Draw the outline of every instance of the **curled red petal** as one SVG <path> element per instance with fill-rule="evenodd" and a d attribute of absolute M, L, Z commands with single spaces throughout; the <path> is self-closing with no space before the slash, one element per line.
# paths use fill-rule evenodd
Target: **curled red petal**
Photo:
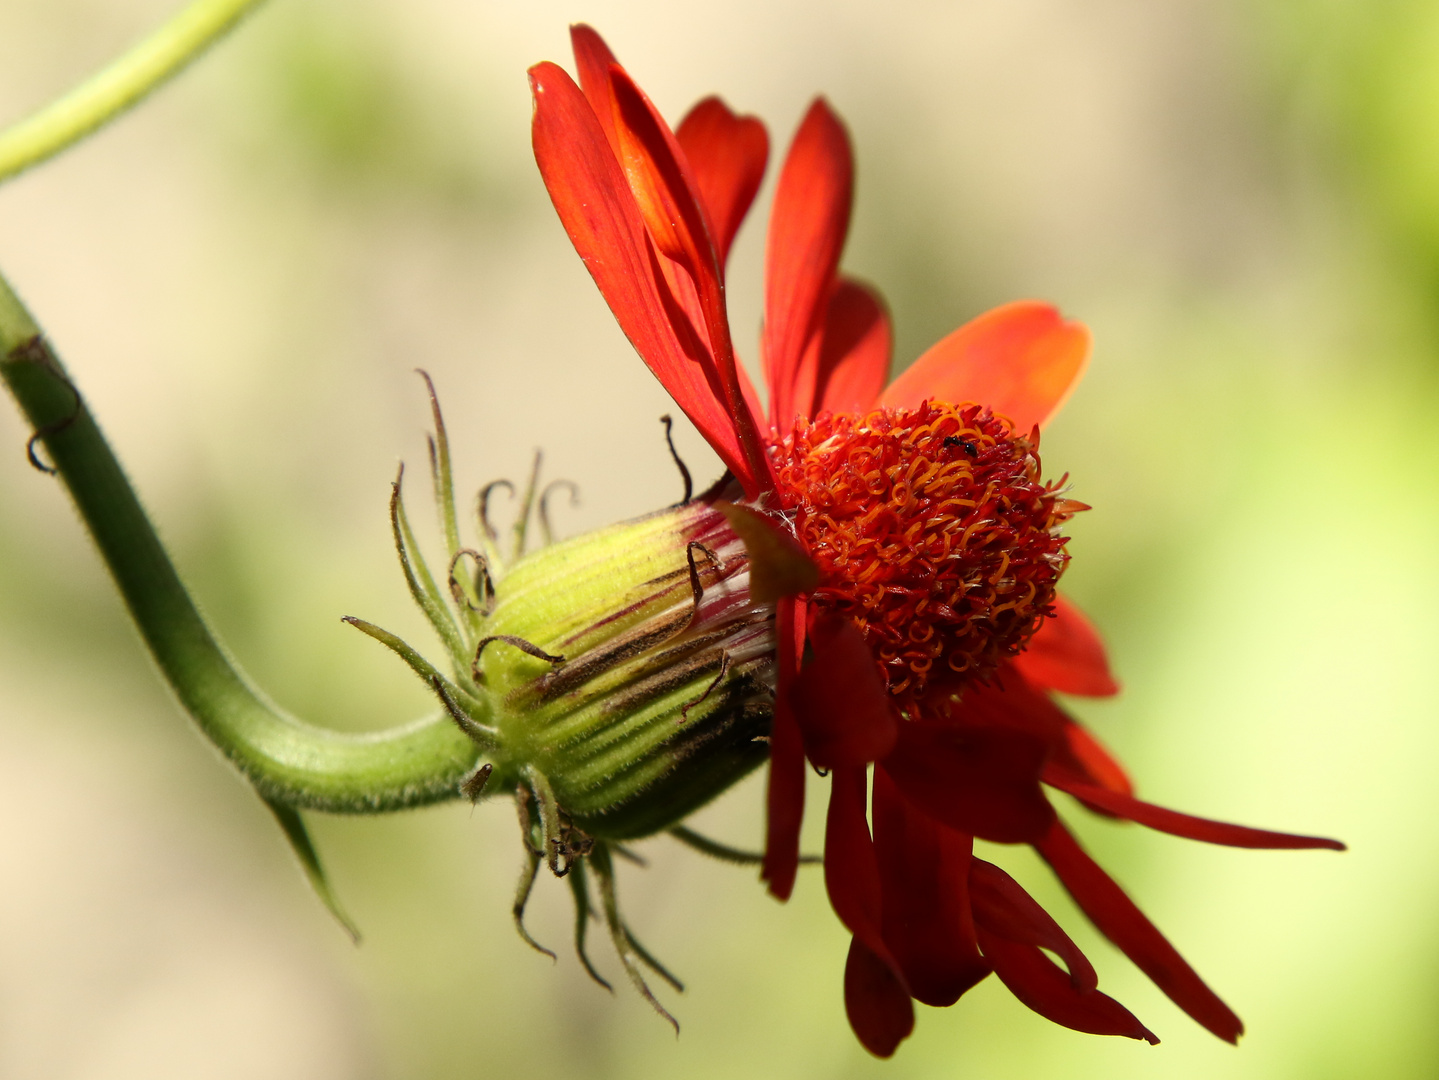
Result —
<path fill-rule="evenodd" d="M 782 430 L 788 428 L 796 415 L 795 382 L 804 353 L 824 320 L 848 227 L 853 194 L 853 157 L 846 129 L 823 99 L 816 99 L 803 119 L 784 162 L 775 195 L 767 239 L 763 359 L 771 396 L 771 425 Z"/>
<path fill-rule="evenodd" d="M 768 137 L 763 123 L 753 116 L 735 114 L 717 97 L 708 97 L 696 104 L 681 122 L 675 133 L 688 161 L 699 191 L 722 269 L 736 234 L 760 187 L 768 157 Z"/>
<path fill-rule="evenodd" d="M 1105 936 L 1125 953 L 1167 996 L 1203 1027 L 1224 1040 L 1236 1044 L 1244 1029 L 1241 1020 L 1207 985 L 1113 880 L 1089 857 L 1057 819 L 1051 829 L 1035 846 L 1042 857 L 1048 862 L 1082 910 Z"/>
<path fill-rule="evenodd" d="M 895 745 L 899 723 L 870 648 L 859 629 L 847 619 L 828 617 L 816 620 L 809 629 L 811 652 L 794 682 L 790 698 L 804 738 L 806 754 L 814 764 L 824 769 L 862 766 L 884 757 Z"/>
<path fill-rule="evenodd" d="M 997 866 L 976 858 L 971 863 L 970 881 L 974 923 L 989 933 L 1025 945 L 1045 948 L 1059 956 L 1068 968 L 1071 980 L 1078 989 L 1094 989 L 1097 985 L 1097 975 L 1089 961 L 1053 918 L 1012 878 Z"/>
<path fill-rule="evenodd" d="M 851 940 L 844 976 L 844 992 L 846 1012 L 852 1028 L 862 1045 L 878 1058 L 889 1058 L 914 1028 L 914 1013 L 910 996 L 890 965 L 865 946 L 857 936 Z"/>
<path fill-rule="evenodd" d="M 984 956 L 1001 980 L 1020 1002 L 1047 1019 L 1073 1030 L 1092 1034 L 1127 1037 L 1157 1044 L 1159 1039 L 1122 1005 L 1096 989 L 1076 987 L 1069 977 L 1038 948 L 991 933 L 981 927 L 978 935 Z"/>
<path fill-rule="evenodd" d="M 789 687 L 798 669 L 798 659 L 802 651 L 807 603 L 801 599 L 790 597 L 779 600 L 776 606 L 778 689 L 770 739 L 770 761 L 767 794 L 767 828 L 765 853 L 761 873 L 772 895 L 783 901 L 791 895 L 798 867 L 800 830 L 803 817 L 806 778 L 802 736 L 789 704 Z"/>
<path fill-rule="evenodd" d="M 1021 654 L 1014 658 L 1013 664 L 1032 685 L 1074 695 L 1100 697 L 1111 696 L 1120 690 L 1109 669 L 1105 649 L 1096 629 L 1076 606 L 1061 596 L 1055 596 L 1054 614 L 1044 620 Z"/>
<path fill-rule="evenodd" d="M 930 816 L 962 832 L 997 842 L 1033 842 L 1045 834 L 1055 816 L 1037 781 L 1047 753 L 1046 741 L 1025 732 L 995 728 L 973 728 L 908 720 L 900 725 L 895 747 L 882 764 L 907 799 Z"/>
<path fill-rule="evenodd" d="M 969 891 L 972 838 L 948 828 L 915 809 L 903 799 L 882 767 L 874 771 L 872 799 L 875 849 L 882 885 L 883 935 L 915 999 L 932 1006 L 948 1006 L 988 975 L 990 970 L 978 951 Z"/>
<path fill-rule="evenodd" d="M 1078 322 L 1066 322 L 1053 306 L 1033 301 L 1019 301 L 996 308 L 976 318 L 935 344 L 885 390 L 878 404 L 911 410 L 927 399 L 953 403 L 970 402 L 988 406 L 994 413 L 1006 416 L 1019 434 L 1028 434 L 1035 425 L 1043 426 L 1067 399 L 1087 363 L 1090 347 L 1089 330 Z"/>
<path fill-rule="evenodd" d="M 1314 849 L 1347 850 L 1342 842 L 1327 838 L 1270 831 L 1226 823 L 1189 815 L 1135 799 L 1130 796 L 1079 782 L 1061 774 L 1052 777 L 1046 772 L 1045 781 L 1106 812 L 1165 833 L 1213 844 L 1254 849 Z"/>
<path fill-rule="evenodd" d="M 648 366 L 747 490 L 759 490 L 759 480 L 742 449 L 735 422 L 712 380 L 712 367 L 692 336 L 682 339 L 675 316 L 678 310 L 657 267 L 658 259 L 627 183 L 587 100 L 563 69 L 549 62 L 534 66 L 529 73 L 534 96 L 533 139 L 536 161 L 561 222 L 627 337 Z"/>

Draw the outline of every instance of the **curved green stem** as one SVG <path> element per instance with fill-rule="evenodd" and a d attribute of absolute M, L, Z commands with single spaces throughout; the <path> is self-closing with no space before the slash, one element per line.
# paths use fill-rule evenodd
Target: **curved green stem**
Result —
<path fill-rule="evenodd" d="M 43 444 L 52 465 L 70 492 L 158 666 L 183 705 L 205 733 L 270 802 L 340 812 L 376 812 L 453 798 L 478 757 L 475 744 L 445 715 L 374 734 L 344 734 L 304 724 L 269 703 L 230 660 L 200 616 L 120 466 L 75 387 L 41 335 L 37 324 L 0 276 L 0 374 Z"/>
<path fill-rule="evenodd" d="M 6 180 L 64 150 L 130 108 L 194 60 L 264 0 L 196 0 L 131 49 L 61 97 L 0 133 L 0 181 Z"/>

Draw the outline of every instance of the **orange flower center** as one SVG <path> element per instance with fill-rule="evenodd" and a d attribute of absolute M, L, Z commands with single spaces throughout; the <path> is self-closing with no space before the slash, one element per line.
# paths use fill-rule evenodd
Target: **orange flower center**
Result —
<path fill-rule="evenodd" d="M 983 679 L 1022 648 L 1052 607 L 1056 583 L 1069 558 L 1059 526 L 1085 505 L 1062 498 L 1061 485 L 1041 482 L 1037 443 L 1014 433 L 1008 421 L 975 404 L 924 403 L 916 410 L 879 409 L 866 415 L 822 413 L 815 421 L 799 420 L 792 434 L 772 444 L 782 508 L 791 519 L 798 539 L 824 575 L 811 601 L 822 612 L 848 617 L 861 627 L 882 668 L 891 694 L 912 700 L 932 681 Z"/>

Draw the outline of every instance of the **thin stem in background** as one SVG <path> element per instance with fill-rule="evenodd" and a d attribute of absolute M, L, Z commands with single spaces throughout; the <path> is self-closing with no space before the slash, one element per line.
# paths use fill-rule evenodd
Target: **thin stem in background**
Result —
<path fill-rule="evenodd" d="M 62 96 L 0 133 L 0 183 L 54 156 L 128 110 L 191 63 L 264 0 L 196 0 L 117 59 Z"/>

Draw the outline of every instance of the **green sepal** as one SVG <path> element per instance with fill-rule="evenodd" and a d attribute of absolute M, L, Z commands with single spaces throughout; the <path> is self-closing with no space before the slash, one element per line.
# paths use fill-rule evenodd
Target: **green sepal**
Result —
<path fill-rule="evenodd" d="M 299 812 L 292 806 L 267 799 L 263 799 L 278 821 L 315 894 L 356 944 L 360 943 L 361 935 L 356 925 L 341 906 L 325 874 L 315 847 Z"/>

